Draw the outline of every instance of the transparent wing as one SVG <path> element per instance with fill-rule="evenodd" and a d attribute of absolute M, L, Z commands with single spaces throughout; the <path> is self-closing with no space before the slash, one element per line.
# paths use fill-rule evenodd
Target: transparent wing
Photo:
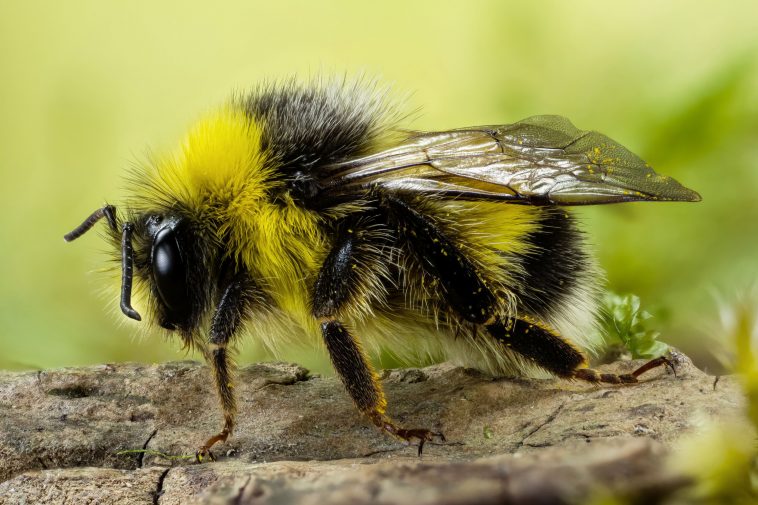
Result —
<path fill-rule="evenodd" d="M 397 147 L 374 154 L 327 167 L 324 190 L 334 196 L 373 186 L 408 192 L 428 193 L 454 197 L 495 199 L 537 204 L 582 205 L 647 200 L 670 201 L 700 201 L 699 194 L 683 186 L 670 177 L 658 174 L 640 158 L 616 142 L 598 132 L 578 130 L 568 119 L 558 116 L 534 116 L 513 124 L 414 134 Z"/>

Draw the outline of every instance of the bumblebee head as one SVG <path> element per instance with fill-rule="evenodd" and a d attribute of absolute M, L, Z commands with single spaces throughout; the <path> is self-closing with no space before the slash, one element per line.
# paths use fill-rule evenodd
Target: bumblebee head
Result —
<path fill-rule="evenodd" d="M 269 191 L 280 182 L 269 182 L 273 168 L 262 146 L 263 126 L 250 118 L 243 109 L 226 105 L 202 117 L 190 130 L 180 145 L 175 149 L 150 158 L 148 163 L 140 164 L 128 177 L 130 194 L 126 211 L 117 213 L 115 207 L 108 205 L 96 210 L 78 227 L 64 237 L 66 241 L 74 240 L 89 230 L 104 217 L 109 225 L 109 238 L 118 254 L 122 272 L 120 310 L 128 317 L 139 321 L 143 318 L 132 306 L 132 285 L 136 283 L 135 292 L 144 293 L 149 320 L 168 330 L 176 330 L 186 337 L 200 328 L 212 301 L 218 294 L 218 286 L 228 273 L 234 273 L 242 246 L 248 242 L 250 230 L 256 227 L 260 214 L 271 213 L 275 205 L 268 203 Z M 235 260 L 225 260 L 231 254 Z"/>
<path fill-rule="evenodd" d="M 210 294 L 209 279 L 213 277 L 208 266 L 208 249 L 201 238 L 194 231 L 189 219 L 180 215 L 155 212 L 135 215 L 129 221 L 121 222 L 117 216 L 115 207 L 107 205 L 92 213 L 82 224 L 63 237 L 67 241 L 72 241 L 87 232 L 102 218 L 107 218 L 110 234 L 120 251 L 121 269 L 122 275 L 120 297 L 120 309 L 128 317 L 141 322 L 142 317 L 131 305 L 132 287 L 135 276 L 145 282 L 149 289 L 151 311 L 157 324 L 168 330 L 177 330 L 184 334 L 189 334 L 196 328 L 205 311 Z"/>

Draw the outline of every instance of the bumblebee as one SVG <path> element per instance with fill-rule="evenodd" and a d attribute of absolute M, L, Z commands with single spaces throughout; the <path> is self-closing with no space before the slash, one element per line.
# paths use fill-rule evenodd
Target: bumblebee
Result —
<path fill-rule="evenodd" d="M 602 374 L 588 367 L 588 360 L 600 343 L 595 323 L 602 277 L 567 206 L 637 201 L 700 201 L 699 194 L 652 170 L 648 164 L 616 142 L 596 132 L 580 130 L 560 116 L 536 116 L 511 124 L 428 132 L 401 130 L 397 109 L 379 88 L 345 81 L 301 83 L 289 82 L 262 86 L 236 97 L 198 121 L 175 152 L 153 157 L 128 177 L 130 195 L 121 210 L 106 204 L 64 237 L 67 242 L 78 238 L 103 218 L 121 270 L 120 308 L 127 317 L 140 321 L 143 316 L 201 352 L 211 366 L 224 416 L 223 429 L 200 446 L 197 458 L 212 457 L 211 446 L 227 440 L 234 430 L 237 407 L 234 392 L 233 346 L 243 332 L 252 333 L 274 350 L 290 339 L 322 340 L 336 372 L 356 405 L 380 430 L 419 446 L 443 434 L 399 425 L 389 416 L 382 386 L 367 356 L 371 350 L 386 349 L 405 360 L 448 360 L 496 375 L 544 375 L 595 382 L 633 383 L 641 373 L 666 362 L 662 357 L 627 375 Z"/>

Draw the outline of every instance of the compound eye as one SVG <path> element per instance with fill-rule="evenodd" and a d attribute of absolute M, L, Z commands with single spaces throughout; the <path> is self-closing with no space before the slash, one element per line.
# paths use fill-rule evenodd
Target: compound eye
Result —
<path fill-rule="evenodd" d="M 172 329 L 190 317 L 190 304 L 187 286 L 187 266 L 184 261 L 179 246 L 175 230 L 171 228 L 162 228 L 155 236 L 152 249 L 152 271 L 159 296 L 167 310 L 167 321 L 161 324 Z"/>

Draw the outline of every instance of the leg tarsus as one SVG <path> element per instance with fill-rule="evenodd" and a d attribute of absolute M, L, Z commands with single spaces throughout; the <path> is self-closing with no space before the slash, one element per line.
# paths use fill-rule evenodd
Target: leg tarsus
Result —
<path fill-rule="evenodd" d="M 422 456 L 423 448 L 426 442 L 432 442 L 436 439 L 446 443 L 446 439 L 443 433 L 421 428 L 409 429 L 401 428 L 396 425 L 384 415 L 378 413 L 374 413 L 369 415 L 374 424 L 383 431 L 412 445 L 416 440 L 418 445 L 418 456 Z"/>
<path fill-rule="evenodd" d="M 640 367 L 632 373 L 635 378 L 650 370 L 664 365 L 671 370 L 676 378 L 676 369 L 673 362 L 665 356 L 661 356 L 652 360 L 651 360 Z"/>
<path fill-rule="evenodd" d="M 571 377 L 577 379 L 595 383 L 600 382 L 614 384 L 632 384 L 640 382 L 638 377 L 650 370 L 664 365 L 672 370 L 676 374 L 674 366 L 671 360 L 664 356 L 650 360 L 650 361 L 641 366 L 631 373 L 625 374 L 602 373 L 590 368 L 581 368 L 574 370 Z"/>
<path fill-rule="evenodd" d="M 216 458 L 211 451 L 211 447 L 219 443 L 223 444 L 232 432 L 232 429 L 234 425 L 234 421 L 227 417 L 226 421 L 224 424 L 224 428 L 221 432 L 214 435 L 205 442 L 195 453 L 195 461 L 202 463 L 204 458 L 207 457 L 212 461 L 216 461 Z"/>
<path fill-rule="evenodd" d="M 594 383 L 625 384 L 630 384 L 639 382 L 633 374 L 623 374 L 601 373 L 596 370 L 589 368 L 581 368 L 574 370 L 571 378 L 582 380 Z"/>
<path fill-rule="evenodd" d="M 209 438 L 198 450 L 195 455 L 197 463 L 202 463 L 206 455 L 210 461 L 217 461 L 210 449 L 217 443 L 225 443 L 231 432 L 225 427 L 221 432 Z"/>

